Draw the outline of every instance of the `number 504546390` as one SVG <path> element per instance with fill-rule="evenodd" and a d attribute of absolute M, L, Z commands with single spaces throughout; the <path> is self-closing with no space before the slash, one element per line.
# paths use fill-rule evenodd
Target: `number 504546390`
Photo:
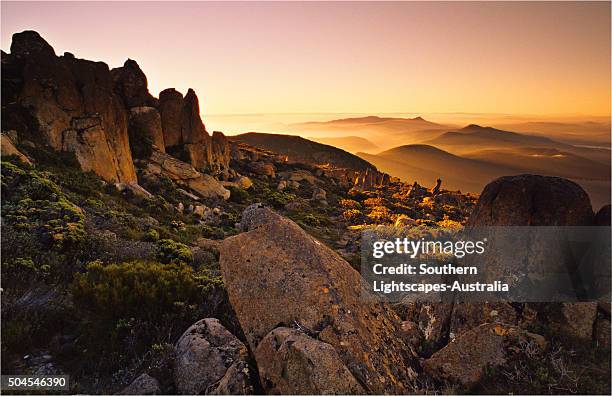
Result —
<path fill-rule="evenodd" d="M 69 379 L 67 375 L 1 375 L 1 390 L 69 390 Z"/>

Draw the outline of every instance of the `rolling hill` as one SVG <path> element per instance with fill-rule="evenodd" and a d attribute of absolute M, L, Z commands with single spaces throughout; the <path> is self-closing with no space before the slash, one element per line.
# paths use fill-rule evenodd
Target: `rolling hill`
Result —
<path fill-rule="evenodd" d="M 383 150 L 401 145 L 419 143 L 425 140 L 433 139 L 442 133 L 452 129 L 452 127 L 435 123 L 424 119 L 422 117 L 406 118 L 367 116 L 368 117 L 348 118 L 319 122 L 307 122 L 291 124 L 285 128 L 288 132 L 306 135 L 316 138 L 344 137 L 351 136 L 363 138 L 375 143 Z"/>
<path fill-rule="evenodd" d="M 480 192 L 485 184 L 501 175 L 508 175 L 522 173 L 519 169 L 507 166 L 494 164 L 486 161 L 461 157 L 429 145 L 404 145 L 373 155 L 359 152 L 358 155 L 372 163 L 382 170 L 405 181 L 411 181 L 416 180 L 420 185 L 433 186 L 438 177 L 442 178 L 444 188 L 473 192 Z"/>
<path fill-rule="evenodd" d="M 560 142 L 544 136 L 537 136 L 502 130 L 490 127 L 484 127 L 473 124 L 456 131 L 446 132 L 435 138 L 427 141 L 424 143 L 438 147 L 455 154 L 462 155 L 468 154 L 483 150 L 495 150 L 544 148 L 560 150 L 569 153 L 609 166 L 610 162 L 610 150 L 603 148 L 593 148 L 576 146 Z"/>
<path fill-rule="evenodd" d="M 381 170 L 408 182 L 415 180 L 420 184 L 431 187 L 439 176 L 443 180 L 443 188 L 479 193 L 485 185 L 497 177 L 527 173 L 565 177 L 573 180 L 579 184 L 590 194 L 593 205 L 597 207 L 610 202 L 610 169 L 603 164 L 572 153 L 544 147 L 520 147 L 509 149 L 485 149 L 462 155 L 456 155 L 430 145 L 405 145 L 376 154 L 357 153 L 358 155 L 376 166 Z"/>
<path fill-rule="evenodd" d="M 375 169 L 375 166 L 363 159 L 339 148 L 332 146 L 312 141 L 298 136 L 266 133 L 251 132 L 230 137 L 231 140 L 246 143 L 253 146 L 287 156 L 292 161 L 305 163 L 324 164 L 328 163 L 338 167 L 356 170 Z"/>

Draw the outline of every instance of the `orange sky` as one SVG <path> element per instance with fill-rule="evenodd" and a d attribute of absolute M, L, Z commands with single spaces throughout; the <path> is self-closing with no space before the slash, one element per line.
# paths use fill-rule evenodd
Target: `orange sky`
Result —
<path fill-rule="evenodd" d="M 105 61 L 113 68 L 129 57 L 137 60 L 148 77 L 151 91 L 155 96 L 163 88 L 174 87 L 184 92 L 192 86 L 200 97 L 203 114 L 282 113 L 429 113 L 460 112 L 549 115 L 556 114 L 610 115 L 610 3 L 598 3 L 465 3 L 167 3 L 163 2 L 119 3 L 14 3 L 2 1 L 1 47 L 8 52 L 12 33 L 28 29 L 38 30 L 60 54 L 68 50 L 78 57 Z"/>

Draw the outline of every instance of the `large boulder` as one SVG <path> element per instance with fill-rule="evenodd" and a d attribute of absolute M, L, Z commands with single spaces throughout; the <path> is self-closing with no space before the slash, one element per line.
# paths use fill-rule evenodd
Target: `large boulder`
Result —
<path fill-rule="evenodd" d="M 461 265 L 478 265 L 486 262 L 487 280 L 499 280 L 507 282 L 515 291 L 514 300 L 520 302 L 523 296 L 527 297 L 526 301 L 563 301 L 558 293 L 567 293 L 567 299 L 576 298 L 585 286 L 579 283 L 587 277 L 574 275 L 582 272 L 594 272 L 582 268 L 587 253 L 600 259 L 585 261 L 599 263 L 602 257 L 593 255 L 601 250 L 595 245 L 587 249 L 587 239 L 578 250 L 576 244 L 568 243 L 578 235 L 562 236 L 562 230 L 573 228 L 553 229 L 546 231 L 547 227 L 594 226 L 595 219 L 588 196 L 580 186 L 566 179 L 533 175 L 520 175 L 499 178 L 485 187 L 466 227 L 467 233 L 475 232 L 481 227 L 491 227 L 485 252 L 478 257 L 467 257 Z M 591 338 L 597 303 L 559 303 L 534 305 L 535 312 L 532 320 L 544 320 L 549 325 L 577 337 L 586 339 Z M 454 311 L 452 321 L 454 329 L 461 331 L 483 322 L 500 321 L 514 323 L 516 316 L 513 307 L 503 303 L 492 304 L 477 303 L 460 306 Z M 521 226 L 513 237 L 515 249 L 508 244 L 508 236 L 514 228 L 506 226 Z M 527 227 L 543 227 L 531 233 Z M 528 311 L 524 306 L 522 317 Z M 609 291 L 609 271 L 607 287 Z M 589 253 L 589 249 L 597 251 Z M 609 236 L 607 244 L 609 251 Z"/>
<path fill-rule="evenodd" d="M 578 235 L 564 237 L 560 229 L 549 228 L 555 226 L 571 232 L 571 226 L 590 226 L 594 224 L 594 217 L 589 198 L 582 188 L 573 182 L 562 178 L 533 175 L 518 175 L 499 178 L 488 184 L 484 189 L 475 208 L 466 225 L 467 239 L 487 241 L 484 254 L 465 256 L 460 265 L 484 268 L 478 275 L 478 280 L 483 283 L 498 281 L 509 285 L 512 298 L 516 301 L 556 301 L 577 297 L 579 281 L 575 275 L 587 246 L 569 243 Z M 472 294 L 461 296 L 467 298 L 476 296 Z"/>
<path fill-rule="evenodd" d="M 503 176 L 488 184 L 484 189 L 476 206 L 466 226 L 586 226 L 594 224 L 594 216 L 589 197 L 583 189 L 575 183 L 564 178 L 534 175 Z"/>
<path fill-rule="evenodd" d="M 590 238 L 592 244 L 582 258 L 579 270 L 580 277 L 586 286 L 589 298 L 597 300 L 609 306 L 612 299 L 612 291 L 611 287 L 612 269 L 610 265 L 612 254 L 610 220 L 610 210 L 611 206 L 609 204 L 602 207 L 595 216 L 595 226 Z"/>
<path fill-rule="evenodd" d="M 71 128 L 63 131 L 61 150 L 73 153 L 80 166 L 83 171 L 92 171 L 107 181 L 115 181 L 124 180 L 119 175 L 117 171 L 119 166 L 118 158 L 114 156 L 114 151 L 102 124 L 102 119 L 98 116 L 72 118 L 71 123 Z"/>
<path fill-rule="evenodd" d="M 3 54 L 2 65 L 2 78 L 3 94 L 2 99 L 3 129 L 15 129 L 21 138 L 26 138 L 36 144 L 49 146 L 54 149 L 74 152 L 82 168 L 96 173 L 107 181 L 122 182 L 135 182 L 136 177 L 129 145 L 127 126 L 127 114 L 122 98 L 114 92 L 114 83 L 107 64 L 79 59 L 68 53 L 60 57 L 56 56 L 52 47 L 36 32 L 26 31 L 13 35 L 10 54 Z"/>
<path fill-rule="evenodd" d="M 191 165 L 167 154 L 153 149 L 151 156 L 148 160 L 146 170 L 149 175 L 160 175 L 168 177 L 173 180 L 182 182 L 188 186 L 194 192 L 201 197 L 210 198 L 220 198 L 226 200 L 230 198 L 230 191 L 225 188 L 217 179 L 207 174 L 199 172 Z"/>
<path fill-rule="evenodd" d="M 181 180 L 194 179 L 200 177 L 201 173 L 197 171 L 194 167 L 167 154 L 154 149 L 149 159 L 148 170 L 155 174 L 161 174 L 168 177 L 173 180 Z"/>
<path fill-rule="evenodd" d="M 398 335 L 402 322 L 390 307 L 376 299 L 355 270 L 336 253 L 309 235 L 293 222 L 266 208 L 254 205 L 245 210 L 239 227 L 247 232 L 224 240 L 220 252 L 220 266 L 229 297 L 251 349 L 255 350 L 264 337 L 277 326 L 296 327 L 316 336 L 317 340 L 332 346 L 346 367 L 368 393 L 407 393 L 416 375 L 417 364 L 413 351 Z"/>
<path fill-rule="evenodd" d="M 178 392 L 182 394 L 205 394 L 216 393 L 218 387 L 223 386 L 225 390 L 231 390 L 233 394 L 245 394 L 252 393 L 253 389 L 249 379 L 249 368 L 246 362 L 248 354 L 245 345 L 222 326 L 218 320 L 213 318 L 208 318 L 201 320 L 190 326 L 180 338 L 176 345 L 176 358 L 174 366 L 174 380 Z M 235 369 L 240 366 L 240 370 Z"/>
<path fill-rule="evenodd" d="M 202 197 L 207 198 L 221 198 L 225 200 L 229 199 L 230 195 L 230 191 L 224 187 L 218 180 L 211 176 L 207 174 L 200 174 L 200 176 L 196 178 L 190 179 L 187 182 L 188 186 L 195 192 Z"/>
<path fill-rule="evenodd" d="M 330 345 L 315 339 L 295 329 L 281 327 L 273 330 L 260 342 L 255 352 L 259 373 L 264 390 L 269 394 L 364 394 L 365 390 L 346 367 L 335 349 Z"/>

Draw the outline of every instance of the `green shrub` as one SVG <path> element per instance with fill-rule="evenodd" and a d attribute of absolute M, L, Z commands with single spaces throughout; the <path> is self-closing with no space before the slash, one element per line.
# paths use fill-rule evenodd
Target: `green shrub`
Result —
<path fill-rule="evenodd" d="M 193 260 L 193 255 L 188 246 L 170 239 L 162 239 L 157 242 L 157 259 L 161 262 L 166 264 L 173 263 L 178 264 L 182 263 L 187 264 Z"/>
<path fill-rule="evenodd" d="M 72 246 L 81 242 L 85 239 L 84 214 L 80 208 L 69 201 L 58 185 L 49 179 L 49 174 L 45 172 L 39 172 L 28 166 L 21 167 L 9 162 L 2 162 L 2 193 L 3 197 L 2 214 L 6 221 L 17 230 L 38 235 L 45 245 L 57 249 L 61 249 Z"/>
<path fill-rule="evenodd" d="M 281 208 L 288 203 L 295 200 L 297 198 L 294 194 L 283 192 L 279 192 L 276 191 L 269 193 L 266 197 L 267 202 L 272 206 L 276 208 Z"/>
<path fill-rule="evenodd" d="M 236 203 L 244 203 L 248 201 L 250 196 L 250 194 L 245 190 L 241 188 L 237 187 L 230 186 L 226 188 L 228 188 L 230 192 L 230 196 L 229 201 Z"/>
<path fill-rule="evenodd" d="M 201 226 L 201 235 L 206 238 L 217 239 L 223 239 L 225 236 L 223 229 L 217 227 L 213 227 L 205 224 Z"/>
<path fill-rule="evenodd" d="M 221 279 L 194 273 L 192 268 L 184 264 L 163 264 L 155 262 L 136 261 L 105 265 L 97 260 L 87 265 L 86 272 L 76 274 L 72 286 L 75 304 L 80 307 L 96 314 L 109 318 L 128 318 L 132 317 L 149 319 L 175 311 L 181 307 L 200 304 L 204 299 L 205 294 L 213 287 L 222 285 Z"/>
<path fill-rule="evenodd" d="M 159 234 L 155 229 L 151 229 L 146 233 L 145 238 L 145 240 L 148 241 L 155 242 L 159 240 Z"/>

